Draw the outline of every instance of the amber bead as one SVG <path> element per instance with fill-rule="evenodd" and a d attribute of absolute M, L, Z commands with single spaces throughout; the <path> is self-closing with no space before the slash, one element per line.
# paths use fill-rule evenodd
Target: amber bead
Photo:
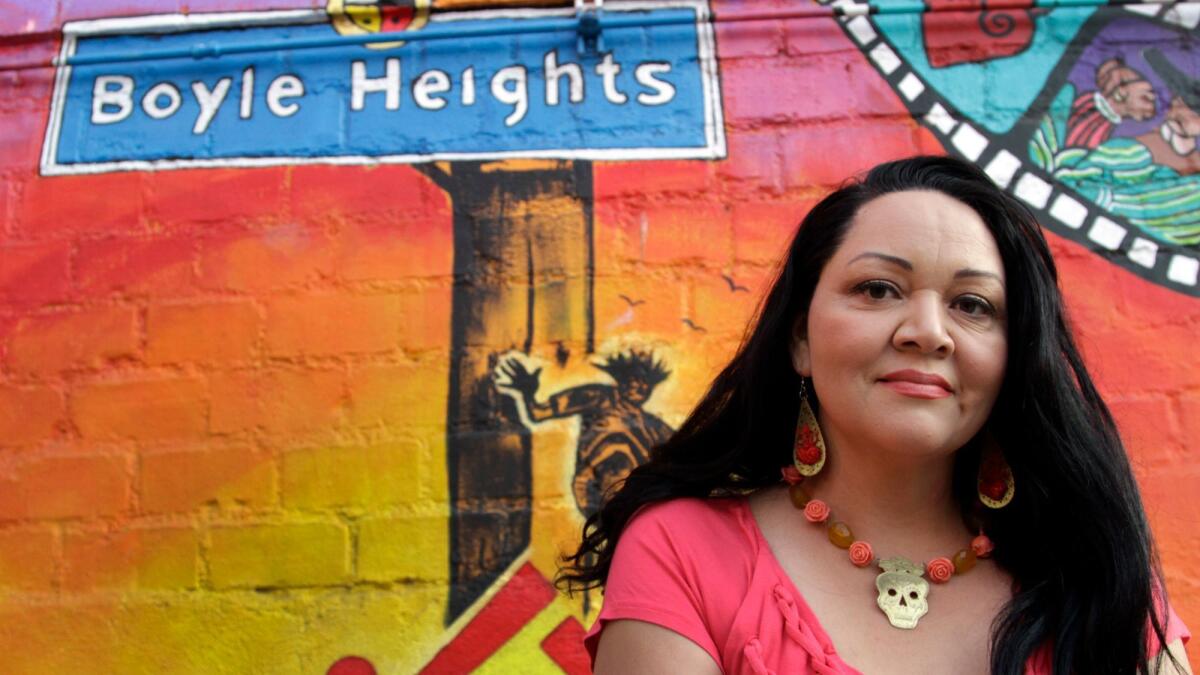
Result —
<path fill-rule="evenodd" d="M 843 549 L 847 549 L 855 542 L 853 534 L 849 527 L 844 523 L 839 521 L 835 521 L 828 526 L 828 535 L 831 542 L 836 546 Z"/>
<path fill-rule="evenodd" d="M 963 549 L 954 554 L 952 560 L 956 574 L 963 574 L 971 570 L 975 565 L 977 561 L 977 556 L 971 549 Z"/>
<path fill-rule="evenodd" d="M 789 486 L 788 490 L 792 503 L 798 509 L 803 509 L 812 498 L 801 484 L 794 484 Z"/>

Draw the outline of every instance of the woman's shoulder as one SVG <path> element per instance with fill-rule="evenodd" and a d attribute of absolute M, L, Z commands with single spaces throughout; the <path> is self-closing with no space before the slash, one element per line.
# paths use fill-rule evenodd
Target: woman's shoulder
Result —
<path fill-rule="evenodd" d="M 716 555 L 727 563 L 741 567 L 751 565 L 758 552 L 758 544 L 748 518 L 752 517 L 744 497 L 728 498 L 686 498 L 671 499 L 644 506 L 634 514 L 618 541 L 618 551 L 625 542 L 625 548 L 658 551 L 675 558 L 707 559 Z"/>
<path fill-rule="evenodd" d="M 686 531 L 706 531 L 715 528 L 717 532 L 724 533 L 745 530 L 745 519 L 748 508 L 745 497 L 700 498 L 694 497 L 678 497 L 642 506 L 631 519 L 628 528 L 663 528 Z"/>

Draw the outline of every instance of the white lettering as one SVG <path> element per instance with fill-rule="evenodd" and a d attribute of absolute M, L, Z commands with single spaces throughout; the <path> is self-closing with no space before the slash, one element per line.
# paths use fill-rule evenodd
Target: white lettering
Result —
<path fill-rule="evenodd" d="M 491 81 L 491 91 L 493 96 L 502 103 L 515 106 L 513 110 L 504 120 L 506 126 L 513 126 L 524 117 L 528 109 L 526 69 L 522 66 L 514 65 L 502 69 L 496 72 Z M 505 85 L 511 81 L 516 87 L 510 89 Z"/>
<path fill-rule="evenodd" d="M 132 77 L 117 75 L 97 77 L 94 82 L 93 91 L 91 123 L 96 124 L 109 124 L 118 122 L 128 117 L 133 110 L 132 94 L 134 87 L 134 81 Z M 117 85 L 113 89 L 110 85 Z M 115 110 L 108 109 L 115 106 Z"/>
<path fill-rule="evenodd" d="M 142 100 L 142 107 L 148 116 L 154 119 L 164 119 L 174 114 L 181 105 L 181 95 L 177 87 L 168 82 L 161 82 L 148 89 Z M 165 107 L 159 105 L 158 101 L 162 97 L 166 97 L 168 102 Z"/>
<path fill-rule="evenodd" d="M 413 98 L 417 105 L 423 109 L 430 110 L 437 110 L 443 108 L 447 105 L 447 101 L 435 95 L 450 91 L 451 87 L 450 77 L 446 73 L 437 69 L 424 72 L 413 84 Z"/>
<path fill-rule="evenodd" d="M 475 90 L 474 71 L 473 67 L 467 67 L 462 74 L 462 83 L 463 87 L 462 96 L 462 104 L 466 106 L 474 105 L 476 95 Z"/>
<path fill-rule="evenodd" d="M 231 86 L 232 78 L 226 77 L 219 80 L 213 89 L 209 90 L 203 82 L 197 81 L 192 83 L 191 88 L 200 106 L 200 111 L 193 127 L 193 134 L 201 134 L 207 129 L 225 98 Z"/>
<path fill-rule="evenodd" d="M 637 94 L 636 98 L 639 103 L 650 106 L 665 104 L 673 99 L 676 93 L 675 87 L 670 83 L 664 80 L 656 78 L 655 75 L 668 73 L 672 70 L 670 63 L 641 63 L 635 70 L 635 78 L 637 82 L 651 89 L 654 93 L 644 92 Z"/>
<path fill-rule="evenodd" d="M 390 110 L 397 110 L 400 105 L 400 87 L 401 73 L 400 60 L 396 58 L 387 58 L 385 64 L 385 76 L 378 78 L 367 78 L 366 73 L 366 65 L 364 61 L 359 60 L 352 62 L 352 94 L 351 109 L 356 111 L 364 109 L 365 104 L 365 97 L 367 93 L 385 92 L 385 109 Z"/>
<path fill-rule="evenodd" d="M 577 63 L 568 63 L 558 66 L 556 50 L 551 50 L 544 56 L 544 71 L 546 83 L 546 105 L 558 105 L 560 98 L 559 88 L 560 80 L 564 76 L 568 78 L 568 98 L 571 103 L 578 103 L 584 100 L 584 85 L 582 69 Z"/>
<path fill-rule="evenodd" d="M 300 107 L 298 103 L 284 103 L 281 99 L 302 97 L 305 93 L 303 82 L 298 78 L 292 75 L 281 75 L 272 81 L 268 88 L 266 97 L 269 110 L 278 117 L 288 117 L 298 112 Z"/>
<path fill-rule="evenodd" d="M 242 72 L 241 95 L 239 114 L 241 119 L 250 119 L 252 112 L 254 78 L 255 72 L 253 67 L 248 67 Z"/>
<path fill-rule="evenodd" d="M 614 63 L 611 52 L 604 55 L 603 59 L 595 68 L 597 74 L 602 76 L 604 93 L 607 100 L 612 103 L 619 104 L 624 104 L 629 99 L 626 95 L 618 90 L 616 86 L 616 76 L 621 72 L 621 68 L 620 64 Z"/>

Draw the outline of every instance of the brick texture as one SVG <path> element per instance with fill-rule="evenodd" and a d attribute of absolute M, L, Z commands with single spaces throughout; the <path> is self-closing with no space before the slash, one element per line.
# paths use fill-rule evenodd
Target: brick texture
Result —
<path fill-rule="evenodd" d="M 391 505 L 417 503 L 421 498 L 421 463 L 422 445 L 416 441 L 406 439 L 364 447 L 321 448 L 288 451 L 282 456 L 281 488 L 285 507 L 302 509 L 347 506 L 378 508 Z"/>
<path fill-rule="evenodd" d="M 302 296 L 271 301 L 266 308 L 266 347 L 273 355 L 334 354 L 364 352 L 385 352 L 397 348 L 401 323 L 403 319 L 399 299 L 388 296 Z"/>
<path fill-rule="evenodd" d="M 445 566 L 430 566 L 425 561 L 443 557 L 448 546 L 445 516 L 410 516 L 405 517 L 379 517 L 364 519 L 359 526 L 358 572 L 360 577 L 367 580 L 384 582 L 405 579 L 443 582 L 448 578 Z"/>
<path fill-rule="evenodd" d="M 0 246 L 0 299 L 12 306 L 36 306 L 65 299 L 69 291 L 69 262 L 70 246 L 63 242 L 40 243 Z"/>
<path fill-rule="evenodd" d="M 260 428 L 273 435 L 310 432 L 337 427 L 342 423 L 345 400 L 345 372 L 326 368 L 311 368 L 302 370 L 275 369 L 263 371 L 239 371 L 212 376 L 210 385 L 212 396 L 211 429 L 217 433 L 235 433 Z"/>
<path fill-rule="evenodd" d="M 163 236 L 111 237 L 79 242 L 74 260 L 74 280 L 76 291 L 81 298 L 110 295 L 164 297 L 186 295 L 192 292 L 195 286 L 196 241 L 186 236 Z"/>
<path fill-rule="evenodd" d="M 0 446 L 24 444 L 51 438 L 57 435 L 60 425 L 66 422 L 66 414 L 63 397 L 58 391 L 44 387 L 17 387 L 0 385 Z"/>
<path fill-rule="evenodd" d="M 436 428 L 441 424 L 445 414 L 439 401 L 429 396 L 428 382 L 443 380 L 447 375 L 444 362 L 439 359 L 427 358 L 415 363 L 378 365 L 370 364 L 356 367 L 348 379 L 348 388 L 351 393 L 351 402 L 348 415 L 351 424 L 358 426 L 374 426 L 379 424 L 400 430 L 409 429 Z"/>
<path fill-rule="evenodd" d="M 40 458 L 27 461 L 18 468 L 14 482 L 0 485 L 0 519 L 62 519 L 103 517 L 116 515 L 128 509 L 130 498 L 130 481 L 126 458 L 119 456 L 73 456 Z"/>
<path fill-rule="evenodd" d="M 147 318 L 147 361 L 154 364 L 189 362 L 195 361 L 228 363 L 249 360 L 255 355 L 259 336 L 260 319 L 258 309 L 250 302 L 231 302 L 206 304 L 150 307 Z"/>
<path fill-rule="evenodd" d="M 13 370 L 43 373 L 51 373 L 74 367 L 99 367 L 112 360 L 136 357 L 138 349 L 137 315 L 135 308 L 113 307 L 58 313 L 24 318 L 17 322 L 8 346 L 8 361 Z"/>
<path fill-rule="evenodd" d="M 269 453 L 247 446 L 212 447 L 175 451 L 147 452 L 140 458 L 140 509 L 146 513 L 165 513 L 193 511 L 205 505 L 262 507 L 272 504 L 275 491 L 274 465 Z"/>
<path fill-rule="evenodd" d="M 209 579 L 215 588 L 257 587 L 318 586 L 344 583 L 350 580 L 349 534 L 343 526 L 326 523 L 290 523 L 286 524 L 246 525 L 214 528 L 210 534 L 211 542 L 208 551 Z"/>
<path fill-rule="evenodd" d="M 70 590 L 118 587 L 138 587 L 152 589 L 188 589 L 196 587 L 198 542 L 195 531 L 184 528 L 140 528 L 113 533 L 83 531 L 66 533 L 63 544 L 63 587 Z"/>
<path fill-rule="evenodd" d="M 79 386 L 71 394 L 71 413 L 74 424 L 84 438 L 145 440 L 194 436 L 203 433 L 206 427 L 205 382 L 195 378 L 94 383 Z"/>
<path fill-rule="evenodd" d="M 41 591 L 50 590 L 54 585 L 56 576 L 58 543 L 54 532 L 48 529 L 2 529 L 0 533 L 0 588 Z"/>

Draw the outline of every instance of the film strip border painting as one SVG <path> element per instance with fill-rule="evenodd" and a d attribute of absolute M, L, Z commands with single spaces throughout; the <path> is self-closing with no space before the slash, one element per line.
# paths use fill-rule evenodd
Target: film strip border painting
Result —
<path fill-rule="evenodd" d="M 1081 53 L 1115 21 L 1135 19 L 1159 31 L 1176 33 L 1184 49 L 1195 40 L 1196 27 L 1200 22 L 1200 6 L 1168 5 L 1157 3 L 1123 3 L 1084 9 L 1092 12 L 1080 25 L 1074 37 L 1048 75 L 1037 96 L 1007 132 L 997 133 L 966 113 L 924 76 L 880 28 L 878 9 L 861 0 L 819 0 L 832 8 L 843 30 L 899 96 L 915 119 L 930 130 L 942 143 L 947 152 L 979 164 L 995 182 L 1028 205 L 1047 229 L 1080 243 L 1099 255 L 1147 280 L 1193 297 L 1200 297 L 1200 245 L 1195 241 L 1173 241 L 1128 217 L 1099 205 L 1095 193 L 1091 197 L 1057 177 L 1053 166 L 1043 167 L 1031 155 L 1033 136 L 1064 87 Z M 1176 189 L 1183 192 L 1180 198 L 1200 198 L 1200 174 L 1183 176 Z M 1035 16 L 1047 12 L 1029 5 L 1029 29 Z M 1191 151 L 1193 163 L 1200 148 Z M 986 5 L 980 2 L 981 15 Z M 1192 72 L 1190 84 L 1196 83 Z"/>

